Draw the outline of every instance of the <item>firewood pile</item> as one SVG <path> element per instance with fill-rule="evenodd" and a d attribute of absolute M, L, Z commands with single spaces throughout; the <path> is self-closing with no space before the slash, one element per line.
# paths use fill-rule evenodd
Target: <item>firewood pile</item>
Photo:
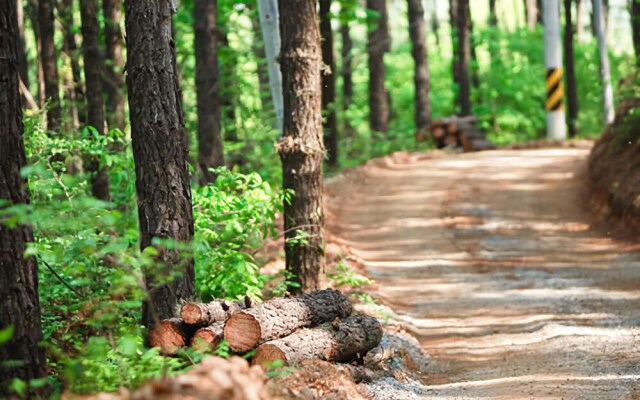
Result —
<path fill-rule="evenodd" d="M 232 352 L 236 354 L 244 354 L 255 350 L 252 360 L 253 365 L 265 365 L 278 361 L 288 366 L 309 359 L 319 359 L 336 362 L 348 362 L 362 359 L 366 353 L 380 343 L 382 336 L 382 327 L 376 318 L 360 314 L 353 314 L 352 305 L 344 295 L 337 290 L 325 289 L 294 297 L 275 298 L 255 305 L 247 298 L 243 301 L 216 300 L 209 303 L 188 303 L 182 306 L 179 317 L 162 321 L 154 326 L 149 335 L 150 345 L 160 348 L 163 355 L 174 355 L 183 347 L 190 346 L 199 351 L 214 350 L 223 340 L 227 341 Z"/>
<path fill-rule="evenodd" d="M 454 116 L 437 120 L 431 123 L 429 128 L 430 134 L 439 149 L 450 147 L 461 149 L 465 152 L 470 152 L 493 149 L 496 148 L 495 144 L 486 139 L 486 134 L 475 125 L 477 121 L 476 117 L 472 116 L 463 117 Z"/>

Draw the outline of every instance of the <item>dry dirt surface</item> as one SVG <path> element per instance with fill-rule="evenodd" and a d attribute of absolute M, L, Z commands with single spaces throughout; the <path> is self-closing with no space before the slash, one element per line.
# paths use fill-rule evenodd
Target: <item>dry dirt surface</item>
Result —
<path fill-rule="evenodd" d="M 345 246 L 360 260 L 369 276 L 378 282 L 375 296 L 398 313 L 404 323 L 432 358 L 419 388 L 393 398 L 460 399 L 640 399 L 640 242 L 612 237 L 609 231 L 593 228 L 590 216 L 583 208 L 582 176 L 589 150 L 584 148 L 516 149 L 457 155 L 399 153 L 374 161 L 332 179 L 327 186 L 327 230 L 331 237 Z"/>

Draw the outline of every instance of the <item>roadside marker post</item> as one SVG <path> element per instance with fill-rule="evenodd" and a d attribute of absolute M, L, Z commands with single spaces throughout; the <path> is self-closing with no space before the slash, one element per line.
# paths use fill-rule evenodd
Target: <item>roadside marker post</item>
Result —
<path fill-rule="evenodd" d="M 562 51 L 560 39 L 560 12 L 558 0 L 545 0 L 543 8 L 545 52 L 545 64 L 547 69 L 546 80 L 546 97 L 545 108 L 547 112 L 547 137 L 551 139 L 566 139 L 566 126 L 563 102 L 564 93 L 562 59 Z"/>

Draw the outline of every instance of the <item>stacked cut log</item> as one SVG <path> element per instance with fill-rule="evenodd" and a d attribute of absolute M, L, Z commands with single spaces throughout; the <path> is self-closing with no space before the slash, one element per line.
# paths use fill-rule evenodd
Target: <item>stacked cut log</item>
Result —
<path fill-rule="evenodd" d="M 327 361 L 344 362 L 362 358 L 370 350 L 379 344 L 382 336 L 381 324 L 375 318 L 358 314 L 352 315 L 353 308 L 347 298 L 336 290 L 326 289 L 290 298 L 275 298 L 260 304 L 252 304 L 248 299 L 242 303 L 219 300 L 209 303 L 188 303 L 182 307 L 180 317 L 163 321 L 153 327 L 149 338 L 151 345 L 159 347 L 163 355 L 175 355 L 181 347 L 190 346 L 199 351 L 215 349 L 222 340 L 226 340 L 234 353 L 241 354 L 256 350 L 252 363 L 263 365 L 278 361 L 286 365 L 295 364 L 306 359 L 322 359 Z"/>
<path fill-rule="evenodd" d="M 462 117 L 452 116 L 452 117 L 436 120 L 431 123 L 429 128 L 430 134 L 435 143 L 437 148 L 441 149 L 447 147 L 459 148 L 466 152 L 470 152 L 493 149 L 497 148 L 492 142 L 486 139 L 486 135 L 476 125 L 477 119 L 473 116 Z"/>

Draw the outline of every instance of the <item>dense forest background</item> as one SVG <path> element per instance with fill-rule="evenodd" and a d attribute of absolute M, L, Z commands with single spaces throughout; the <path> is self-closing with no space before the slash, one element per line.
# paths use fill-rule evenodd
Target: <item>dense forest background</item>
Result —
<path fill-rule="evenodd" d="M 203 356 L 190 350 L 174 358 L 160 357 L 158 350 L 144 347 L 141 306 L 146 294 L 141 270 L 151 270 L 159 253 L 155 246 L 139 251 L 140 236 L 134 160 L 131 140 L 130 113 L 125 76 L 135 74 L 125 47 L 125 21 L 121 1 L 60 0 L 17 1 L 23 52 L 22 77 L 27 166 L 21 172 L 27 179 L 32 201 L 0 210 L 8 225 L 31 224 L 35 238 L 26 251 L 38 260 L 43 337 L 47 360 L 47 377 L 27 382 L 14 378 L 9 389 L 19 395 L 45 385 L 58 394 L 65 388 L 77 393 L 115 390 L 121 386 L 134 387 L 152 376 L 184 370 Z M 277 219 L 285 201 L 295 194 L 281 189 L 282 167 L 274 146 L 280 137 L 269 86 L 268 69 L 256 1 L 218 0 L 214 28 L 208 27 L 217 47 L 215 76 L 198 78 L 196 61 L 198 17 L 207 12 L 200 0 L 181 0 L 172 19 L 180 98 L 188 141 L 194 220 L 193 241 L 186 243 L 155 239 L 153 243 L 187 258 L 194 258 L 197 297 L 205 301 L 215 298 L 262 298 L 290 290 L 292 278 L 282 271 L 275 275 L 260 274 L 260 254 L 268 240 L 281 238 Z M 388 1 L 388 30 L 391 40 L 384 58 L 389 105 L 389 132 L 371 130 L 367 36 L 380 22 L 380 14 L 357 0 L 329 1 L 335 68 L 322 70 L 336 78 L 336 99 L 324 107 L 324 115 L 336 112 L 336 127 L 324 136 L 337 138 L 337 155 L 328 155 L 326 176 L 397 150 L 429 149 L 434 145 L 427 140 L 416 142 L 414 68 L 406 1 Z M 545 138 L 544 33 L 540 18 L 527 19 L 529 1 L 470 1 L 473 88 L 470 93 L 472 113 L 493 142 L 500 145 Z M 592 29 L 590 1 L 569 2 L 574 11 L 575 78 L 579 111 L 576 125 L 578 137 L 594 137 L 604 129 L 597 43 Z M 451 26 L 448 1 L 425 0 L 425 8 L 432 120 L 460 114 L 452 68 L 457 39 Z M 632 73 L 637 62 L 633 50 L 630 4 L 622 0 L 608 1 L 607 34 L 615 93 L 618 81 Z M 220 96 L 215 107 L 225 152 L 215 160 L 204 162 L 198 152 L 203 143 L 198 134 L 198 79 L 214 79 Z M 96 101 L 104 101 L 108 130 L 102 133 L 93 122 Z M 47 46 L 40 41 L 48 18 L 54 41 Z M 42 68 L 44 58 L 55 60 L 55 72 Z M 11 339 L 12 329 L 0 330 L 0 343 Z M 99 196 L 100 178 L 109 180 L 106 192 Z M 105 63 L 93 69 L 98 75 L 87 74 L 89 64 L 99 61 Z M 288 239 L 290 243 L 308 240 L 303 233 Z M 335 281 L 355 283 L 343 274 Z M 207 175 L 207 166 L 224 165 Z M 57 93 L 59 101 L 51 100 L 51 93 Z M 217 353 L 229 354 L 223 345 Z"/>

